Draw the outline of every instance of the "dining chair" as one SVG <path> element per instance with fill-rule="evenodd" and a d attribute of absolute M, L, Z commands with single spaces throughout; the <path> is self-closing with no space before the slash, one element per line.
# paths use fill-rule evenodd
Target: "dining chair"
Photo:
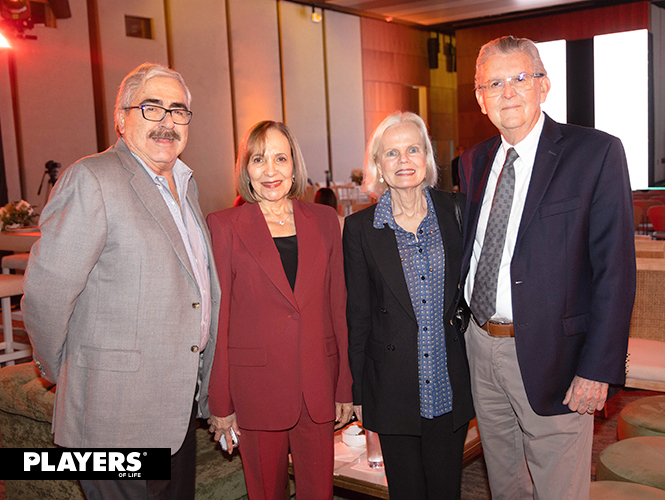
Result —
<path fill-rule="evenodd" d="M 665 205 L 657 205 L 651 206 L 648 210 L 648 217 L 654 230 L 652 237 L 659 239 L 665 239 Z"/>
<path fill-rule="evenodd" d="M 635 232 L 637 232 L 639 227 L 642 222 L 643 218 L 643 213 L 642 208 L 636 205 L 634 205 L 634 228 Z"/>
<path fill-rule="evenodd" d="M 633 200 L 634 207 L 640 207 L 642 211 L 642 220 L 640 224 L 640 228 L 644 234 L 648 234 L 652 229 L 648 218 L 647 213 L 650 207 L 658 205 L 664 205 L 664 203 L 659 200 L 643 199 L 641 200 Z"/>
<path fill-rule="evenodd" d="M 7 255 L 1 258 L 0 265 L 3 274 L 10 274 L 10 270 L 20 270 L 25 271 L 29 258 L 29 252 L 23 253 L 18 253 Z"/>
<path fill-rule="evenodd" d="M 32 350 L 29 344 L 14 342 L 12 321 L 11 300 L 11 296 L 18 296 L 23 294 L 23 276 L 14 274 L 0 274 L 0 303 L 2 307 L 2 321 L 4 340 L 0 345 L 0 352 L 4 351 L 0 356 L 0 364 L 14 365 L 15 360 L 30 357 L 32 354 Z"/>

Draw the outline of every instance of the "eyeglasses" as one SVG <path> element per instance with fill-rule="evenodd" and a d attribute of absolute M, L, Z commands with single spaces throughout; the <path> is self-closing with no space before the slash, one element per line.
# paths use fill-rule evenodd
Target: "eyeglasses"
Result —
<path fill-rule="evenodd" d="M 484 89 L 486 97 L 495 97 L 503 94 L 507 81 L 511 86 L 515 92 L 524 92 L 530 90 L 532 87 L 534 78 L 539 78 L 546 75 L 542 73 L 536 73 L 530 74 L 523 72 L 515 76 L 504 79 L 495 79 L 487 81 L 484 85 L 477 86 L 476 89 Z"/>
<path fill-rule="evenodd" d="M 191 111 L 184 109 L 167 109 L 160 106 L 152 105 L 143 105 L 141 106 L 135 106 L 125 107 L 126 110 L 133 109 L 141 109 L 143 118 L 149 121 L 158 122 L 162 121 L 165 117 L 167 113 L 171 114 L 173 122 L 178 125 L 188 125 L 191 121 L 193 113 Z"/>

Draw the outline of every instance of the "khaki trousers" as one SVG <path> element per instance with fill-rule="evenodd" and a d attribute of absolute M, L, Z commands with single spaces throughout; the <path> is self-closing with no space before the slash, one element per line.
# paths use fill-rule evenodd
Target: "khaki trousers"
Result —
<path fill-rule="evenodd" d="M 466 333 L 467 352 L 470 365 L 473 396 L 493 500 L 519 500 L 524 499 L 547 500 L 589 500 L 593 428 L 593 415 L 573 413 L 551 416 L 540 416 L 532 410 L 525 392 L 517 359 L 514 338 L 493 338 L 472 320 Z"/>

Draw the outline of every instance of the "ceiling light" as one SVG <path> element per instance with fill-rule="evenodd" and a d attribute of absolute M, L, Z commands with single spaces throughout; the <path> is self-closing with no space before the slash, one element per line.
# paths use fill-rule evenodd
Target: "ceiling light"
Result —
<path fill-rule="evenodd" d="M 315 7 L 313 4 L 312 6 L 311 21 L 315 23 L 320 23 L 322 20 L 322 16 L 321 14 L 316 12 Z"/>

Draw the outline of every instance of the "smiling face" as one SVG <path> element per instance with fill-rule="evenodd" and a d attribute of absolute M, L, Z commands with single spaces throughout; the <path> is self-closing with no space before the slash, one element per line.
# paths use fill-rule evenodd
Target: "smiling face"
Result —
<path fill-rule="evenodd" d="M 541 111 L 540 104 L 545 101 L 551 85 L 548 77 L 534 78 L 532 89 L 517 93 L 508 82 L 505 85 L 503 93 L 495 97 L 487 98 L 483 89 L 476 89 L 476 97 L 483 113 L 487 115 L 492 122 L 511 145 L 516 145 L 526 137 L 536 124 L 540 116 Z M 483 84 L 489 80 L 510 78 L 523 72 L 530 74 L 534 73 L 530 58 L 523 51 L 509 54 L 499 54 L 489 57 L 479 70 L 479 80 Z"/>
<path fill-rule="evenodd" d="M 141 109 L 123 109 L 118 111 L 117 119 L 118 129 L 130 150 L 138 156 L 157 174 L 164 175 L 170 172 L 178 157 L 186 146 L 188 135 L 188 125 L 175 125 L 169 112 L 159 123 L 147 120 L 143 117 Z M 184 90 L 176 79 L 168 77 L 155 77 L 148 79 L 132 99 L 131 106 L 141 106 L 147 104 L 153 104 L 168 109 L 187 109 L 187 98 Z"/>
<path fill-rule="evenodd" d="M 386 183 L 390 188 L 399 189 L 408 189 L 420 186 L 424 180 L 427 172 L 425 147 L 418 128 L 414 123 L 404 122 L 390 127 L 384 132 L 378 152 L 377 163 Z"/>
<path fill-rule="evenodd" d="M 277 202 L 287 197 L 293 184 L 293 162 L 290 143 L 285 135 L 277 130 L 270 130 L 266 133 L 264 151 L 258 151 L 251 155 L 247 166 L 247 170 L 254 193 L 255 198 L 260 202 L 264 201 Z"/>

